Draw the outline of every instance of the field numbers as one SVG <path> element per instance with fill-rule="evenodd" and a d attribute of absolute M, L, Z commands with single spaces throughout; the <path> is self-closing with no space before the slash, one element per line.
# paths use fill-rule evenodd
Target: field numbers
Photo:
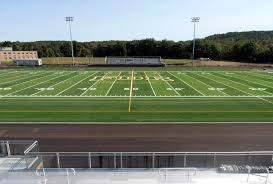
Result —
<path fill-rule="evenodd" d="M 50 91 L 54 90 L 54 88 L 35 88 L 39 91 Z"/>
<path fill-rule="evenodd" d="M 124 88 L 124 91 L 130 91 L 130 88 Z M 131 90 L 136 91 L 140 90 L 138 89 L 140 88 L 134 88 Z"/>
<path fill-rule="evenodd" d="M 8 91 L 12 89 L 13 88 L 0 88 L 0 90 L 4 91 Z"/>
<path fill-rule="evenodd" d="M 207 88 L 211 91 L 223 91 L 227 88 Z"/>
<path fill-rule="evenodd" d="M 257 91 L 266 91 L 268 89 L 266 88 L 249 88 L 250 90 Z"/>
<path fill-rule="evenodd" d="M 174 91 L 172 90 L 180 91 L 184 89 L 185 88 L 167 88 L 167 91 Z"/>

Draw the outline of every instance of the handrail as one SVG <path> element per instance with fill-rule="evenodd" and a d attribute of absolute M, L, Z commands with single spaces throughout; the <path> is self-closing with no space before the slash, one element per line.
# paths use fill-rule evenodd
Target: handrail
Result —
<path fill-rule="evenodd" d="M 165 176 L 165 183 L 167 183 L 168 178 L 169 174 L 168 176 L 168 171 L 175 170 L 185 171 L 188 173 L 184 175 L 181 176 L 187 176 L 187 183 L 191 182 L 190 181 L 190 177 L 195 176 L 197 173 L 197 168 L 160 168 L 158 172 L 161 177 L 162 175 L 162 170 L 164 170 L 165 171 L 163 176 Z M 193 173 L 192 174 L 189 172 L 193 171 Z M 178 174 L 176 175 L 180 175 L 182 174 Z"/>
<path fill-rule="evenodd" d="M 177 170 L 184 171 L 189 171 L 187 172 L 193 171 L 192 175 L 191 173 L 190 175 L 189 173 L 185 175 L 188 176 L 188 175 L 191 176 L 195 176 L 197 173 L 197 168 L 163 168 L 159 169 L 159 174 L 160 176 L 162 172 L 160 171 L 165 170 L 165 173 L 163 174 L 166 174 L 166 171 L 170 171 L 175 170 L 173 171 Z"/>
<path fill-rule="evenodd" d="M 268 180 L 270 172 L 269 169 L 266 169 L 267 173 L 266 172 L 267 175 L 266 176 L 262 176 L 258 174 L 253 174 L 251 175 L 255 176 L 263 178 L 266 178 L 265 183 L 266 184 L 268 183 Z M 247 183 L 249 183 L 250 176 L 251 174 L 251 170 L 252 170 L 254 169 L 250 167 L 249 166 L 248 171 Z"/>
<path fill-rule="evenodd" d="M 46 171 L 59 171 L 63 170 L 64 172 L 70 170 L 71 170 L 74 176 L 76 175 L 76 170 L 73 168 L 44 168 L 40 169 L 36 169 L 36 175 L 39 176 L 44 176 L 46 173 Z M 41 175 L 39 174 L 39 170 L 42 170 L 43 171 L 43 175 Z"/>

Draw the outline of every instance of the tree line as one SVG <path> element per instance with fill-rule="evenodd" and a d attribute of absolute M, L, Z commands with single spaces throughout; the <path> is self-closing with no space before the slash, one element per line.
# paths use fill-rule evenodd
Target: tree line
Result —
<path fill-rule="evenodd" d="M 211 36 L 203 39 L 199 39 L 196 41 L 195 56 L 197 58 L 201 57 L 208 58 L 215 60 L 224 60 L 245 62 L 266 63 L 273 63 L 273 32 L 253 32 L 231 33 Z M 181 41 L 177 42 L 168 40 L 162 40 L 158 41 L 153 39 L 142 39 L 144 40 L 122 41 L 112 41 L 90 42 L 80 42 L 74 41 L 74 53 L 76 57 L 94 57 L 117 56 L 160 56 L 167 59 L 190 59 L 192 56 L 192 41 Z M 6 41 L 0 43 L 0 47 L 13 47 L 14 50 L 33 50 L 38 51 L 39 57 L 67 57 L 71 56 L 71 46 L 69 41 L 48 41 L 26 42 L 12 42 Z"/>

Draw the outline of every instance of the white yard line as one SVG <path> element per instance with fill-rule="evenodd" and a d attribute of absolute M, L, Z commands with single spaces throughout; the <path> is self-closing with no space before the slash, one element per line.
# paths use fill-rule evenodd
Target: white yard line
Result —
<path fill-rule="evenodd" d="M 6 95 L 10 95 L 24 90 L 27 89 L 31 88 L 36 86 L 47 82 L 51 80 L 53 80 L 59 77 L 63 76 L 65 75 L 60 75 L 62 76 L 58 76 L 48 80 L 41 82 L 37 84 L 32 85 L 32 86 L 27 87 L 20 90 L 14 91 L 16 92 L 9 93 Z M 56 74 L 57 73 L 53 73 L 52 75 Z M 47 77 L 46 75 L 45 77 Z"/>
<path fill-rule="evenodd" d="M 93 87 L 107 75 L 108 75 L 108 71 L 102 78 L 98 80 L 85 91 L 79 96 L 82 96 L 90 90 L 88 89 L 91 89 Z"/>
<path fill-rule="evenodd" d="M 60 84 L 75 77 L 79 75 L 80 74 L 78 74 L 74 76 L 59 82 L 55 84 L 48 87 L 46 88 L 50 88 L 55 87 L 55 86 Z M 30 96 L 34 96 L 39 93 L 43 92 L 44 91 L 39 91 L 35 93 L 30 95 Z M 69 74 L 75 73 L 73 72 Z M 69 75 L 68 73 L 67 75 Z"/>
<path fill-rule="evenodd" d="M 207 96 L 204 94 L 200 91 L 195 88 L 186 82 L 181 79 L 181 78 L 176 76 L 173 74 L 169 72 L 168 73 L 176 78 L 185 84 L 189 86 L 189 87 L 193 89 L 200 94 L 204 96 Z"/>
<path fill-rule="evenodd" d="M 245 86 L 249 88 L 254 88 L 256 87 L 250 86 L 240 82 L 234 81 L 230 79 L 224 78 L 227 80 L 233 81 L 234 82 Z M 266 91 L 262 91 L 271 95 L 273 95 L 273 93 L 268 92 Z M 237 79 L 240 79 L 238 78 L 234 77 Z M 212 75 L 213 75 L 213 74 L 212 73 Z M 223 77 L 222 76 L 222 78 L 223 78 Z"/>
<path fill-rule="evenodd" d="M 203 84 L 209 87 L 210 88 L 214 88 L 214 87 L 203 82 L 193 77 L 186 74 L 187 76 L 198 81 Z M 224 94 L 228 96 L 231 96 L 226 93 L 222 91 L 217 91 Z M 197 74 L 195 74 L 199 76 L 201 75 Z"/>
<path fill-rule="evenodd" d="M 175 89 L 168 81 L 164 80 L 162 80 L 166 83 L 168 84 L 166 85 L 169 85 L 174 92 L 179 96 L 181 96 L 181 94 L 176 90 Z M 157 75 L 158 75 L 163 79 L 163 77 L 157 72 L 156 71 Z"/>
<path fill-rule="evenodd" d="M 128 112 L 131 112 L 132 96 L 133 94 L 133 87 L 134 75 L 134 71 L 132 70 L 131 80 L 130 87 L 130 93 L 128 105 Z"/>
<path fill-rule="evenodd" d="M 105 95 L 105 96 L 109 96 L 108 95 L 114 85 L 117 81 L 119 76 L 120 76 L 122 72 L 120 72 L 118 76 L 117 76 L 115 80 L 110 87 Z"/>
<path fill-rule="evenodd" d="M 243 80 L 253 83 L 264 86 L 265 87 L 272 88 L 273 90 L 273 84 L 272 82 L 272 86 L 267 85 L 267 84 L 256 82 L 251 80 L 251 81 L 244 78 L 243 78 L 240 80 Z M 245 74 L 253 78 L 256 76 L 252 76 L 248 74 Z M 236 74 L 238 77 L 234 77 L 237 79 L 239 79 L 241 78 L 237 78 L 239 77 L 241 77 L 237 75 L 239 74 Z M 260 80 L 262 79 L 257 79 Z"/>
<path fill-rule="evenodd" d="M 243 85 L 247 87 L 251 87 L 250 86 L 240 83 L 236 81 L 235 81 L 225 78 L 219 76 L 215 76 L 221 78 L 222 78 L 229 81 L 240 84 L 241 85 Z M 256 96 L 254 97 L 267 102 L 273 104 L 273 102 L 269 101 L 263 98 L 267 98 L 266 97 L 260 96 Z M 236 89 L 242 92 L 250 95 L 252 96 L 254 95 L 248 92 L 246 92 L 237 88 L 233 87 L 231 88 Z M 214 76 L 216 75 L 210 74 Z"/>
<path fill-rule="evenodd" d="M 31 76 L 26 76 L 27 72 L 26 74 L 23 74 L 19 76 L 15 76 L 6 78 L 8 81 L 8 79 L 13 78 L 13 79 L 6 82 L 0 82 L 0 85 L 4 84 L 18 81 L 24 79 L 28 78 Z M 22 77 L 24 78 L 19 78 Z"/>
<path fill-rule="evenodd" d="M 24 84 L 25 83 L 30 82 L 34 80 L 41 79 L 39 78 L 47 77 L 44 75 L 48 72 L 44 72 L 43 75 L 39 74 L 42 76 L 37 76 L 39 77 L 35 76 L 32 77 L 36 77 L 27 81 L 26 81 L 16 84 L 8 86 L 9 87 L 14 87 L 18 85 Z M 51 74 L 49 75 L 54 75 L 52 74 Z M 41 71 L 41 73 L 42 73 L 42 72 Z"/>
<path fill-rule="evenodd" d="M 97 73 L 99 72 L 96 72 L 83 79 L 73 85 L 68 88 L 67 88 L 56 95 L 57 96 L 58 96 L 68 90 L 72 88 L 82 82 L 90 77 L 91 77 Z"/>
<path fill-rule="evenodd" d="M 243 93 L 253 95 L 244 91 L 234 87 L 227 84 L 225 84 L 222 82 L 209 78 L 207 76 L 203 76 L 206 78 L 214 81 L 222 84 L 228 87 L 242 92 Z M 216 75 L 210 74 L 211 75 L 215 76 Z M 217 77 L 218 77 L 218 76 L 217 75 Z M 227 80 L 228 80 L 228 79 L 227 78 Z"/>
<path fill-rule="evenodd" d="M 148 76 L 145 71 L 144 73 L 148 81 L 148 83 L 149 83 L 151 88 L 154 95 L 155 97 L 156 95 L 156 94 L 153 87 L 152 86 L 151 82 L 150 81 L 150 77 L 148 77 Z"/>

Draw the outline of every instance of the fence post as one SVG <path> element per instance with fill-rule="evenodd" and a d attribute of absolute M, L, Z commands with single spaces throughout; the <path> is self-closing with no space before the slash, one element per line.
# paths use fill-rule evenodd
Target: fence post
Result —
<path fill-rule="evenodd" d="M 57 167 L 60 168 L 60 162 L 59 153 L 58 152 L 56 153 L 57 159 Z"/>
<path fill-rule="evenodd" d="M 187 153 L 185 153 L 184 156 L 184 169 L 186 167 L 187 163 Z"/>
<path fill-rule="evenodd" d="M 123 167 L 123 156 L 121 152 L 120 154 L 120 164 L 121 170 Z"/>
<path fill-rule="evenodd" d="M 216 153 L 214 153 L 214 154 L 213 167 L 216 168 Z"/>
<path fill-rule="evenodd" d="M 8 157 L 12 156 L 11 155 L 10 146 L 9 141 L 6 142 L 6 146 Z"/>
<path fill-rule="evenodd" d="M 155 168 L 155 153 L 153 153 L 152 158 L 152 168 Z"/>
<path fill-rule="evenodd" d="M 89 168 L 92 168 L 92 161 L 91 154 L 92 153 L 88 152 L 88 162 Z"/>
<path fill-rule="evenodd" d="M 116 170 L 116 153 L 114 153 L 114 167 Z"/>

